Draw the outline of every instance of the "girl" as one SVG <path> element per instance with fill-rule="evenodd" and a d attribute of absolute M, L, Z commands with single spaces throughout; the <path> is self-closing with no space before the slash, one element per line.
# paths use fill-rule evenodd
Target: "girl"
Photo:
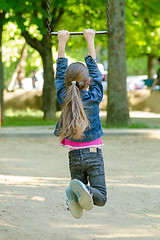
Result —
<path fill-rule="evenodd" d="M 69 163 L 71 178 L 72 179 L 69 186 L 66 191 L 66 194 L 68 198 L 69 209 L 72 215 L 76 218 L 81 218 L 84 209 L 89 211 L 93 206 L 93 204 L 103 207 L 106 202 L 106 190 L 104 166 L 101 147 L 103 144 L 100 137 L 103 136 L 103 133 L 99 116 L 99 105 L 103 97 L 102 76 L 96 64 L 96 56 L 94 44 L 95 32 L 96 31 L 88 29 L 83 31 L 84 38 L 86 39 L 88 47 L 89 55 L 85 58 L 86 66 L 82 63 L 78 62 L 72 64 L 68 66 L 68 61 L 65 57 L 65 46 L 69 38 L 69 31 L 63 30 L 58 32 L 58 54 L 56 76 L 55 84 L 57 91 L 57 98 L 59 103 L 63 105 L 62 113 L 55 130 L 54 134 L 61 138 L 61 145 L 69 147 Z M 88 180 L 90 184 L 88 187 Z"/>

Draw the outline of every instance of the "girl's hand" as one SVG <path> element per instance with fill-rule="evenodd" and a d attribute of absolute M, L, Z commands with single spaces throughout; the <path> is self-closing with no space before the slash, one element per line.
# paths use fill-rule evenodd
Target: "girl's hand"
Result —
<path fill-rule="evenodd" d="M 91 29 L 84 29 L 83 32 L 84 38 L 85 38 L 87 42 L 93 42 L 95 37 L 95 30 Z"/>
<path fill-rule="evenodd" d="M 65 57 L 65 49 L 66 43 L 67 43 L 69 39 L 69 35 L 70 35 L 68 31 L 66 30 L 62 30 L 58 32 L 58 42 L 59 40 L 58 45 L 58 58 L 63 57 Z"/>
<path fill-rule="evenodd" d="M 68 31 L 66 30 L 60 30 L 62 31 L 58 31 L 58 37 L 59 43 L 63 43 L 66 44 L 67 43 L 69 39 L 69 35 L 70 35 Z"/>
<path fill-rule="evenodd" d="M 96 55 L 94 43 L 95 34 L 95 30 L 89 29 L 84 29 L 83 32 L 84 38 L 86 39 L 88 47 L 88 53 L 91 57 L 92 55 L 92 58 L 96 58 Z"/>

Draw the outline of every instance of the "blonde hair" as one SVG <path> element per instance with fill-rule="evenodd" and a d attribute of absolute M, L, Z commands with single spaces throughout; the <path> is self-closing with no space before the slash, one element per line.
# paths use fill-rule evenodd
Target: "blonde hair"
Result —
<path fill-rule="evenodd" d="M 73 63 L 67 67 L 65 75 L 67 92 L 65 102 L 63 107 L 61 116 L 59 121 L 60 133 L 60 139 L 66 138 L 67 137 L 70 139 L 80 139 L 83 137 L 83 133 L 86 128 L 89 127 L 89 121 L 85 113 L 82 102 L 80 94 L 80 90 L 84 89 L 86 88 L 89 76 L 89 73 L 87 68 L 84 64 L 80 62 L 75 62 L 77 63 Z"/>

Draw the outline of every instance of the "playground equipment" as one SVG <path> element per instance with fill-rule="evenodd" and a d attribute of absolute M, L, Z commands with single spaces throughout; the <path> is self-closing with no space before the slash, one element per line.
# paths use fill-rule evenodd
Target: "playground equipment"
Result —
<path fill-rule="evenodd" d="M 110 15 L 109 4 L 109 0 L 106 0 L 106 4 L 107 20 L 107 30 L 105 31 L 96 31 L 95 34 L 109 34 L 110 30 Z M 48 34 L 51 35 L 56 35 L 59 33 L 57 32 L 52 32 L 51 26 L 50 15 L 50 0 L 47 0 L 47 14 L 48 12 L 47 21 L 47 26 Z M 83 35 L 83 32 L 70 32 L 70 35 Z"/>

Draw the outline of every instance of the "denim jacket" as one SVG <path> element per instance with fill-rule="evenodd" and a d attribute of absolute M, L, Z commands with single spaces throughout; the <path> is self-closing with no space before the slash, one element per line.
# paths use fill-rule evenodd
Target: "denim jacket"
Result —
<path fill-rule="evenodd" d="M 69 140 L 77 142 L 89 142 L 97 139 L 104 135 L 103 133 L 99 115 L 99 105 L 102 100 L 103 96 L 102 75 L 99 70 L 96 63 L 95 62 L 91 56 L 87 56 L 85 59 L 86 64 L 89 70 L 89 74 L 91 78 L 89 89 L 89 91 L 85 90 L 81 90 L 80 93 L 85 113 L 90 123 L 90 127 L 88 127 L 85 129 L 83 138 L 79 140 L 74 140 L 70 138 L 69 139 Z M 57 66 L 55 84 L 57 91 L 57 98 L 59 103 L 63 105 L 65 101 L 66 92 L 65 77 L 65 72 L 68 65 L 68 59 L 66 58 L 58 58 L 57 61 Z M 57 136 L 59 136 L 60 129 L 58 129 L 58 122 L 57 124 L 54 133 Z"/>

